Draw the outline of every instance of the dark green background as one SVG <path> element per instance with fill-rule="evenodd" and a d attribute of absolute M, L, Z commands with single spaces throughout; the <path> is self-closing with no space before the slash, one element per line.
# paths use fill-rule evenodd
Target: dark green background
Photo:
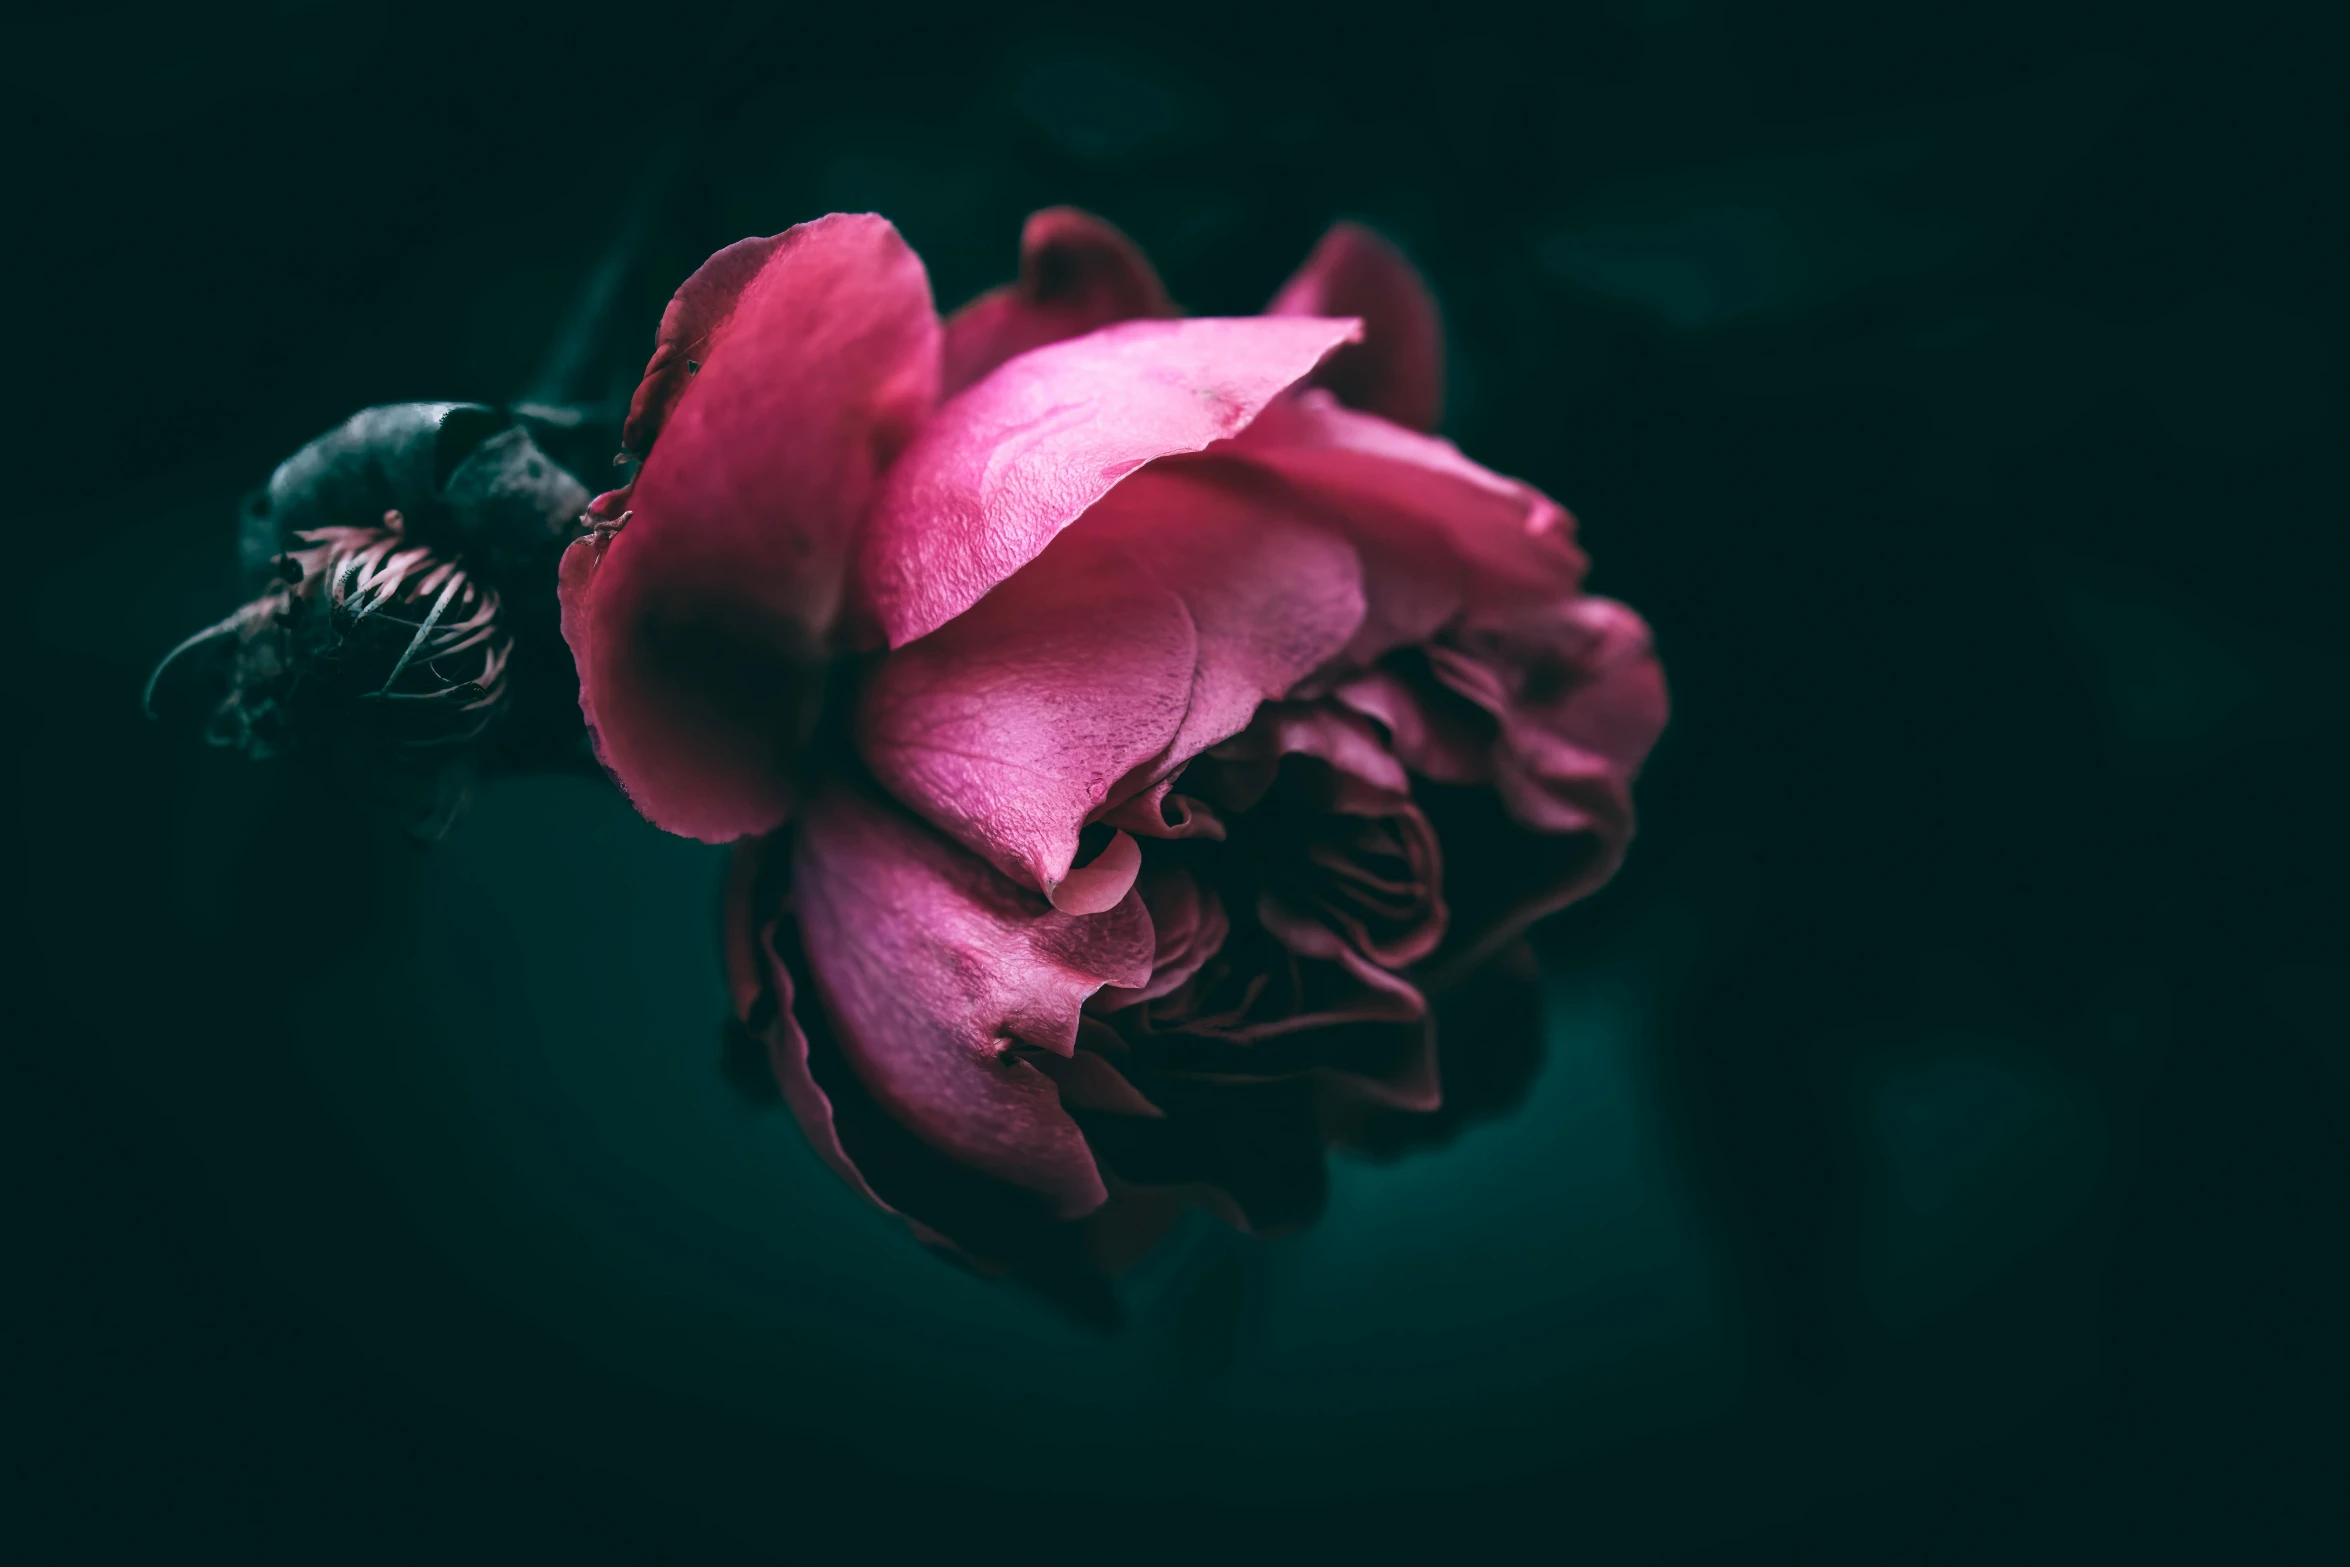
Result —
<path fill-rule="evenodd" d="M 1608 0 L 1485 25 L 1464 8 L 1291 22 L 1254 7 L 1037 22 L 994 11 L 715 18 L 697 9 L 295 4 L 39 22 L 14 39 L 12 453 L 21 976 L 9 1039 L 11 1505 L 15 1557 L 886 1559 L 903 1546 L 969 1557 L 1906 1561 L 2303 1560 L 2343 1545 L 2350 1068 L 2343 1023 L 2343 56 L 2321 9 Z M 366 402 L 518 393 L 659 149 L 719 111 L 662 222 L 628 353 L 642 353 L 664 290 L 716 244 L 842 207 L 893 216 L 951 304 L 1006 275 L 1028 209 L 1076 201 L 1129 228 L 1196 312 L 1254 310 L 1333 216 L 1371 220 L 1422 262 L 1449 313 L 1455 438 L 1576 510 L 1603 589 L 1651 617 L 1675 688 L 1675 721 L 1640 788 L 1644 831 L 1615 886 L 1545 930 L 1551 1022 L 1539 1086 L 1515 1114 L 1408 1163 L 1343 1168 L 1324 1224 L 1276 1243 L 1193 1230 L 1132 1280 L 1133 1326 L 1108 1340 L 928 1259 L 721 1076 L 711 850 L 661 837 L 586 782 L 497 786 L 438 851 L 414 853 L 285 773 L 181 748 L 136 716 L 138 683 L 161 650 L 232 603 L 231 508 L 280 455 Z"/>

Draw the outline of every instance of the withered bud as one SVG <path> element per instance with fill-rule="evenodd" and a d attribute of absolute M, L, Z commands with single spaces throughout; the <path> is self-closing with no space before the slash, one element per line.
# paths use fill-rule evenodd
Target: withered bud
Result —
<path fill-rule="evenodd" d="M 579 528 L 588 490 L 536 442 L 540 419 L 473 404 L 398 404 L 365 410 L 294 454 L 244 506 L 239 542 L 251 599 L 165 654 L 146 690 L 148 712 L 198 728 L 209 743 L 258 759 L 298 752 L 326 758 L 345 783 L 377 797 L 428 837 L 445 828 L 475 771 L 558 766 L 580 745 L 575 689 L 562 651 L 553 589 L 556 558 Z"/>

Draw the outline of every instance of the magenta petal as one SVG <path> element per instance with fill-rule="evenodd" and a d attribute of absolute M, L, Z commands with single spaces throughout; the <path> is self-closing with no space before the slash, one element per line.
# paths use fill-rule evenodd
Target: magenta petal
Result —
<path fill-rule="evenodd" d="M 1392 670 L 1375 668 L 1340 685 L 1332 694 L 1341 704 L 1380 723 L 1387 730 L 1394 753 L 1411 772 L 1443 784 L 1489 783 L 1493 773 L 1490 716 L 1459 702 L 1430 701 L 1428 691 L 1416 688 Z"/>
<path fill-rule="evenodd" d="M 770 879 L 788 859 L 789 847 L 783 834 L 739 845 L 731 858 L 722 904 L 721 927 L 724 966 L 737 1017 L 766 1045 L 770 1069 L 781 1095 L 817 1156 L 853 1189 L 884 1210 L 898 1211 L 876 1191 L 843 1144 L 833 1105 L 811 1071 L 810 1045 L 795 1010 L 797 994 L 790 968 L 776 949 L 777 913 L 761 903 L 773 897 Z M 945 1237 L 909 1216 L 908 1225 L 925 1244 L 952 1245 Z"/>
<path fill-rule="evenodd" d="M 1078 913 L 1114 902 L 1131 882 L 1139 851 L 1123 830 L 1094 864 L 1073 871 L 1081 830 L 1164 781 L 1190 757 L 1245 727 L 1261 702 L 1282 693 L 1346 644 L 1363 612 L 1355 556 L 1344 539 L 1263 491 L 1261 475 L 1213 464 L 1151 469 L 1122 485 L 1039 558 L 944 628 L 887 656 L 863 702 L 860 738 L 869 766 L 890 791 L 1020 882 L 1045 890 L 1057 905 Z M 1176 827 L 1123 816 L 1120 828 L 1171 837 Z"/>
<path fill-rule="evenodd" d="M 797 752 L 813 726 L 848 554 L 879 472 L 936 399 L 938 332 L 921 263 L 882 219 L 832 216 L 714 259 L 728 287 L 688 283 L 664 328 L 664 354 L 682 342 L 701 357 L 683 387 L 653 399 L 661 433 L 630 494 L 625 525 L 581 539 L 562 561 L 563 629 L 580 670 L 582 707 L 602 759 L 646 817 L 670 831 L 718 842 L 773 829 L 790 810 Z M 760 266 L 746 282 L 736 276 L 754 258 Z M 652 377 L 672 371 L 657 353 Z M 725 295 L 723 314 L 702 293 Z"/>
<path fill-rule="evenodd" d="M 621 437 L 624 449 L 641 457 L 650 450 L 670 411 L 711 355 L 712 346 L 725 333 L 744 294 L 778 249 L 801 232 L 796 228 L 780 234 L 742 239 L 715 252 L 682 284 L 665 309 L 657 330 L 655 349 L 633 395 Z"/>
<path fill-rule="evenodd" d="M 1147 461 L 1198 450 L 1243 431 L 1271 401 L 1360 331 L 1354 322 L 1306 318 L 1246 318 L 1127 322 L 1023 354 L 944 405 L 888 475 L 875 503 L 859 567 L 863 592 L 893 648 L 937 630 L 1041 553 L 1054 537 Z"/>
<path fill-rule="evenodd" d="M 1243 467 L 1212 462 L 1159 466 L 1128 481 L 1083 520 L 1082 532 L 1110 540 L 1183 601 L 1196 629 L 1197 651 L 1187 710 L 1179 730 L 1153 768 L 1153 782 L 1170 775 L 1191 757 L 1246 728 L 1261 703 L 1279 697 L 1346 646 L 1364 617 L 1361 571 L 1355 551 L 1337 531 L 1305 516 L 1283 493 Z"/>
<path fill-rule="evenodd" d="M 949 318 L 945 326 L 944 391 L 950 396 L 984 377 L 1005 361 L 1029 350 L 1132 318 L 1172 318 L 1178 313 L 1146 258 L 1130 239 L 1107 222 L 1073 207 L 1057 207 L 1033 213 L 1023 227 L 1018 281 L 980 295 Z"/>
<path fill-rule="evenodd" d="M 1197 654 L 1192 619 L 1181 599 L 1108 541 L 1082 529 L 1058 541 L 1027 569 L 938 632 L 888 655 L 874 672 L 860 704 L 858 740 L 869 767 L 892 793 L 1021 884 L 1055 894 L 1077 860 L 1079 833 L 1121 780 L 1166 749 L 1183 723 Z"/>
<path fill-rule="evenodd" d="M 1220 841 L 1227 837 L 1224 821 L 1203 801 L 1175 791 L 1173 778 L 1160 781 L 1097 818 L 1102 823 L 1141 836 L 1173 840 L 1197 837 Z"/>
<path fill-rule="evenodd" d="M 797 836 L 791 885 L 812 977 L 851 1071 L 890 1117 L 961 1165 L 1044 1196 L 1065 1219 L 1100 1205 L 1106 1194 L 1091 1154 L 1050 1080 L 1024 1057 L 1032 1051 L 1074 1052 L 1083 1001 L 1106 983 L 1137 987 L 1148 978 L 1154 941 L 1141 898 L 1131 895 L 1108 913 L 1082 917 L 1061 913 L 888 803 L 836 786 L 812 800 Z"/>
<path fill-rule="evenodd" d="M 1347 405 L 1423 432 L 1436 429 L 1442 401 L 1443 340 L 1437 305 L 1417 270 L 1393 245 L 1362 225 L 1340 222 L 1327 232 L 1303 265 L 1268 306 L 1268 314 L 1360 318 L 1365 326 L 1363 342 L 1338 352 L 1314 378 Z"/>
<path fill-rule="evenodd" d="M 1420 639 L 1447 617 L 1448 607 L 1507 608 L 1554 602 L 1578 587 L 1587 563 L 1574 542 L 1572 516 L 1538 490 L 1474 464 L 1449 442 L 1341 407 L 1325 393 L 1311 392 L 1272 407 L 1233 446 L 1236 453 L 1283 475 L 1343 520 L 1364 561 L 1376 618 L 1393 622 L 1394 647 Z M 1440 576 L 1435 562 L 1445 556 L 1454 564 Z M 1382 649 L 1357 647 L 1355 657 L 1375 656 Z"/>
<path fill-rule="evenodd" d="M 1631 830 L 1630 783 L 1665 725 L 1668 699 L 1647 626 L 1628 608 L 1611 600 L 1584 595 L 1544 612 L 1465 626 L 1456 649 L 1431 649 L 1431 667 L 1441 682 L 1494 714 L 1500 730 L 1493 752 L 1495 785 L 1512 817 L 1539 832 L 1598 832 L 1607 844 L 1609 871 Z"/>

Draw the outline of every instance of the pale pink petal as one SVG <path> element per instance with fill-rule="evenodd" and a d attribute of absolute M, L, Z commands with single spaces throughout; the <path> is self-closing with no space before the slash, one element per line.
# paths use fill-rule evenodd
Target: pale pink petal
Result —
<path fill-rule="evenodd" d="M 791 809 L 798 751 L 813 727 L 849 553 L 878 475 L 936 400 L 939 336 L 922 264 L 882 219 L 836 215 L 721 254 L 682 291 L 666 322 L 637 423 L 660 434 L 625 502 L 630 514 L 618 531 L 599 530 L 576 543 L 561 564 L 562 625 L 581 674 L 581 704 L 601 758 L 645 816 L 671 831 L 718 842 L 773 829 Z"/>
<path fill-rule="evenodd" d="M 849 1068 L 887 1116 L 962 1166 L 1041 1195 L 1063 1219 L 1098 1207 L 1106 1195 L 1095 1163 L 1051 1080 L 1025 1058 L 1040 1050 L 1067 1057 L 1076 1049 L 1081 1005 L 1104 984 L 1139 986 L 1149 974 L 1154 942 L 1139 896 L 1094 917 L 1063 914 L 890 804 L 836 785 L 811 801 L 796 837 L 791 891 L 813 982 Z"/>
<path fill-rule="evenodd" d="M 1155 458 L 1202 449 L 1245 430 L 1266 406 L 1360 330 L 1352 322 L 1298 317 L 1128 322 L 1022 354 L 943 406 L 893 468 L 877 497 L 859 566 L 863 593 L 892 647 L 902 646 L 946 624 L 1031 560 L 1122 480 Z"/>
<path fill-rule="evenodd" d="M 1443 334 L 1435 301 L 1417 270 L 1393 245 L 1360 224 L 1340 223 L 1328 231 L 1304 264 L 1268 306 L 1268 314 L 1361 318 L 1365 327 L 1363 341 L 1336 354 L 1313 378 L 1347 405 L 1424 432 L 1436 429 L 1442 409 Z"/>
<path fill-rule="evenodd" d="M 985 377 L 1003 362 L 1029 350 L 1127 319 L 1175 317 L 1178 313 L 1146 258 L 1129 238 L 1107 222 L 1073 207 L 1056 207 L 1031 214 L 1022 231 L 1018 281 L 980 295 L 949 318 L 945 326 L 944 389 L 950 396 Z"/>

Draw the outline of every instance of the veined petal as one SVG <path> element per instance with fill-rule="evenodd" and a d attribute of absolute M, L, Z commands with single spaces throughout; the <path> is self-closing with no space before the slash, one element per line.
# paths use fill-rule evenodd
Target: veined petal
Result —
<path fill-rule="evenodd" d="M 1044 551 L 1054 538 L 1131 474 L 1156 458 L 1199 450 L 1242 432 L 1279 395 L 1360 332 L 1356 322 L 1293 317 L 1128 322 L 1022 354 L 941 407 L 891 471 L 878 495 L 859 564 L 863 593 L 892 647 L 901 647 L 947 624 Z"/>
<path fill-rule="evenodd" d="M 1193 756 L 1245 728 L 1261 702 L 1278 696 L 1345 646 L 1364 612 L 1355 552 L 1336 531 L 1300 514 L 1257 475 L 1231 464 L 1158 466 L 1123 485 L 1035 561 L 944 628 L 888 656 L 864 698 L 860 736 L 867 762 L 890 791 L 1015 878 L 1073 909 L 1070 874 L 1083 828 L 1164 780 Z M 1091 904 L 1123 894 L 1139 855 L 1121 838 L 1101 858 L 1126 873 L 1126 882 L 1087 896 Z"/>
<path fill-rule="evenodd" d="M 1165 751 L 1183 723 L 1197 657 L 1197 635 L 1184 602 L 1109 540 L 1087 530 L 1061 538 L 1027 569 L 935 634 L 889 654 L 875 671 L 859 704 L 858 742 L 869 767 L 890 792 L 1023 886 L 1056 895 L 1076 864 L 1081 830 L 1124 778 Z"/>

